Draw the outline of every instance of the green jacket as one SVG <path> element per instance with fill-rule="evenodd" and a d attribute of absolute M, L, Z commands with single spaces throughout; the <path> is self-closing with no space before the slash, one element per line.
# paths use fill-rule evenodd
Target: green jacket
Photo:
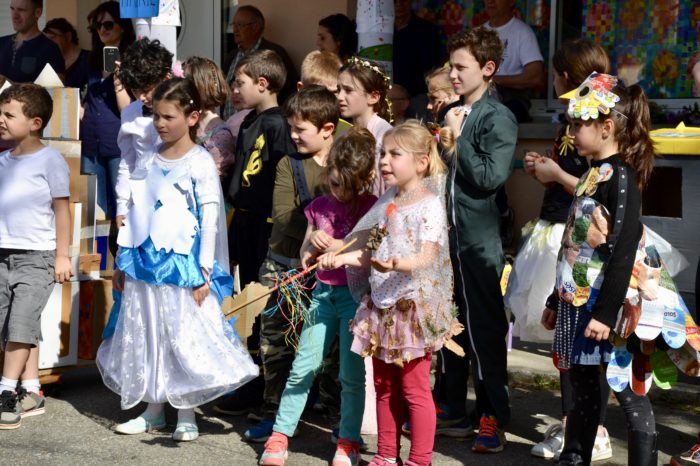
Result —
<path fill-rule="evenodd" d="M 497 191 L 502 187 L 511 173 L 517 141 L 518 129 L 516 121 L 511 111 L 486 92 L 473 106 L 456 141 L 456 150 L 449 164 L 449 173 L 447 181 L 447 196 L 448 214 L 452 232 L 452 248 L 468 258 L 480 257 L 493 259 L 498 263 L 502 263 L 502 251 L 499 228 L 499 213 L 495 200 Z"/>

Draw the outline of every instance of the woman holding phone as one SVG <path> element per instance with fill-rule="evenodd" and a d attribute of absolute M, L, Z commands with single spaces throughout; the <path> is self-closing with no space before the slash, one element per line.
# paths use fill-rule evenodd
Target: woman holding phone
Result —
<path fill-rule="evenodd" d="M 81 156 L 81 173 L 86 174 L 95 174 L 97 178 L 97 203 L 111 219 L 116 215 L 114 189 L 120 158 L 120 152 L 116 142 L 121 123 L 121 110 L 131 102 L 131 97 L 114 75 L 115 64 L 118 60 L 119 54 L 135 41 L 134 30 L 130 19 L 122 19 L 119 15 L 120 9 L 118 1 L 109 1 L 101 4 L 88 14 L 89 29 L 92 36 L 92 49 L 89 59 L 91 74 L 83 105 L 84 110 L 80 130 L 82 143 Z M 116 243 L 110 242 L 116 251 Z"/>

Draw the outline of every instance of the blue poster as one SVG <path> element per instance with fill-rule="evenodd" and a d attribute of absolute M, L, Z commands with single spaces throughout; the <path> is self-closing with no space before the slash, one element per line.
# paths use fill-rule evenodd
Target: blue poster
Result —
<path fill-rule="evenodd" d="M 159 0 L 120 0 L 120 18 L 146 18 L 157 17 L 159 14 Z"/>

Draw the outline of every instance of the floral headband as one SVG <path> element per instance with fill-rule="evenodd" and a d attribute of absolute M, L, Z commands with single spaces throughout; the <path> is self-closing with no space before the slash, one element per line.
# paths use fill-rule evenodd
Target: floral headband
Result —
<path fill-rule="evenodd" d="M 597 119 L 601 114 L 606 115 L 613 111 L 626 118 L 625 115 L 614 109 L 615 105 L 620 101 L 620 97 L 611 90 L 618 84 L 618 77 L 593 71 L 579 87 L 558 97 L 569 100 L 568 108 L 567 112 L 569 117 L 584 120 L 593 119 Z"/>
<path fill-rule="evenodd" d="M 378 74 L 382 77 L 387 87 L 387 89 L 391 88 L 391 79 L 380 67 L 373 63 L 369 61 L 356 56 L 353 56 L 348 59 L 346 63 L 350 65 L 365 67 Z"/>

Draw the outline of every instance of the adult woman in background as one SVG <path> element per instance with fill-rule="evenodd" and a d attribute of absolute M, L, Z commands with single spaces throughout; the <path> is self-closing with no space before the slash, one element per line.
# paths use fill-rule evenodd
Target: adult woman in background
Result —
<path fill-rule="evenodd" d="M 357 52 L 358 41 L 355 22 L 343 14 L 335 14 L 326 17 L 320 20 L 318 29 L 316 45 L 320 51 L 328 51 L 336 54 L 344 61 Z"/>
<path fill-rule="evenodd" d="M 64 18 L 55 18 L 48 21 L 43 29 L 43 33 L 51 40 L 58 45 L 65 62 L 64 85 L 68 87 L 80 88 L 82 93 L 86 89 L 89 79 L 90 68 L 88 63 L 89 51 L 80 48 L 78 38 L 77 32 L 73 25 Z"/>

